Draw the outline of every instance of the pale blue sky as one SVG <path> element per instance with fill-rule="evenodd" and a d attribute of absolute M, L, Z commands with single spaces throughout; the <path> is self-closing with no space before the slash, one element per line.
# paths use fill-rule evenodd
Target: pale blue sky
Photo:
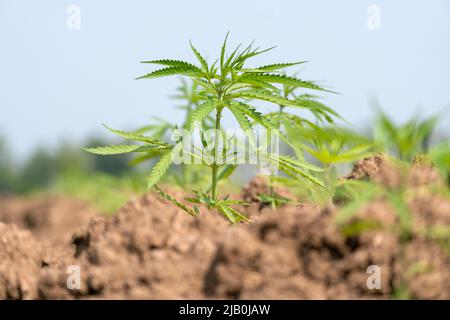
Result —
<path fill-rule="evenodd" d="M 174 121 L 180 121 L 181 114 L 173 108 L 174 102 L 166 98 L 178 83 L 176 78 L 134 81 L 134 78 L 150 70 L 150 66 L 139 64 L 139 60 L 170 57 L 195 61 L 188 47 L 188 39 L 192 40 L 205 56 L 214 58 L 226 32 L 230 30 L 230 45 L 255 40 L 260 47 L 278 45 L 276 49 L 256 60 L 254 64 L 262 62 L 309 60 L 300 70 L 303 79 L 318 80 L 342 93 L 327 98 L 326 102 L 357 126 L 364 126 L 370 119 L 372 112 L 367 100 L 369 96 L 376 95 L 386 110 L 398 120 L 408 118 L 416 109 L 426 114 L 440 110 L 450 102 L 450 1 L 442 0 L 414 1 L 317 0 L 311 1 L 287 0 L 167 1 L 46 0 L 38 1 L 0 0 L 0 132 L 7 137 L 19 156 L 37 144 L 54 145 L 62 136 L 81 140 L 90 133 L 102 130 L 99 125 L 104 122 L 116 127 L 128 128 L 144 124 L 148 116 L 155 115 Z M 67 7 L 73 4 L 81 7 L 81 31 L 69 30 L 66 25 Z M 367 7 L 373 3 L 381 8 L 381 30 L 370 30 L 366 27 Z"/>

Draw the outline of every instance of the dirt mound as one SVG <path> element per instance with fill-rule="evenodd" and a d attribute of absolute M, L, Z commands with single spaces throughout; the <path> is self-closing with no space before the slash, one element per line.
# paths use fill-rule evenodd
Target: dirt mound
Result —
<path fill-rule="evenodd" d="M 21 228 L 29 230 L 39 239 L 47 242 L 58 243 L 68 243 L 73 233 L 79 228 L 86 225 L 90 218 L 99 214 L 85 203 L 69 197 L 61 196 L 46 196 L 37 198 L 7 197 L 0 199 L 0 221 L 5 223 L 14 224 Z"/>
<path fill-rule="evenodd" d="M 405 287 L 409 297 L 423 299 L 435 298 L 442 299 L 450 299 L 450 255 L 437 241 L 416 234 L 407 243 L 403 243 L 399 235 L 387 229 L 378 229 L 351 236 L 345 236 L 336 226 L 334 220 L 336 212 L 330 208 L 318 212 L 308 207 L 286 207 L 280 212 L 265 215 L 248 226 L 232 231 L 221 244 L 211 265 L 207 282 L 208 294 L 218 298 L 263 299 L 334 299 L 389 298 L 397 294 L 400 289 Z M 382 201 L 377 201 L 364 208 L 361 213 L 387 226 L 398 218 L 396 212 Z M 381 288 L 369 290 L 367 286 L 368 274 L 366 269 L 370 266 L 376 266 L 381 271 Z"/>
<path fill-rule="evenodd" d="M 379 154 L 374 156 L 366 158 L 355 163 L 352 171 L 345 177 L 346 179 L 367 180 L 371 180 L 382 184 L 388 187 L 395 188 L 404 185 L 412 188 L 429 185 L 439 185 L 443 187 L 444 183 L 438 170 L 433 166 L 431 162 L 421 161 L 415 159 L 410 167 L 403 167 L 399 164 L 396 164 L 384 154 Z"/>
<path fill-rule="evenodd" d="M 249 224 L 230 225 L 214 211 L 202 210 L 198 218 L 193 218 L 174 205 L 151 193 L 130 201 L 114 217 L 92 217 L 88 225 L 73 233 L 71 244 L 67 244 L 62 251 L 54 251 L 55 246 L 46 247 L 33 238 L 29 232 L 0 223 L 0 298 L 87 299 L 202 299 L 206 298 L 257 299 L 352 299 L 406 297 L 424 299 L 450 299 L 450 244 L 445 234 L 450 226 L 450 200 L 424 187 L 436 181 L 430 167 L 418 168 L 419 183 L 411 183 L 401 170 L 392 165 L 382 156 L 366 159 L 356 165 L 349 179 L 371 179 L 388 184 L 389 188 L 406 183 L 409 188 L 405 198 L 410 214 L 411 230 L 406 234 L 399 229 L 401 218 L 392 203 L 383 195 L 360 207 L 356 215 L 344 223 L 337 223 L 339 208 L 331 204 L 323 208 L 313 205 L 284 205 L 275 211 L 268 207 L 259 208 L 257 203 L 243 209 L 252 220 Z M 71 266 L 80 270 L 80 288 L 68 289 L 68 270 Z M 371 272 L 380 272 L 380 287 L 368 288 Z M 255 182 L 248 185 L 244 191 L 251 200 L 261 185 Z M 175 197 L 181 199 L 184 195 L 180 193 Z M 35 229 L 38 234 L 46 229 Z M 60 228 L 67 227 L 61 221 Z"/>
<path fill-rule="evenodd" d="M 49 264 L 50 258 L 45 255 L 43 246 L 33 237 L 29 231 L 23 230 L 19 230 L 15 225 L 7 225 L 0 222 L 0 299 L 30 299 L 38 297 L 39 274 L 41 269 Z"/>
<path fill-rule="evenodd" d="M 376 229 L 347 237 L 335 223 L 336 210 L 332 208 L 318 209 L 314 206 L 285 206 L 276 213 L 268 208 L 262 210 L 259 217 L 254 217 L 251 224 L 243 224 L 230 228 L 224 220 L 213 212 L 202 212 L 200 217 L 194 219 L 151 193 L 142 198 L 129 203 L 115 217 L 92 219 L 88 227 L 74 236 L 73 256 L 66 264 L 80 265 L 82 284 L 80 290 L 67 290 L 65 268 L 47 268 L 41 280 L 40 290 L 41 298 L 111 298 L 178 299 L 217 298 L 246 299 L 334 299 L 389 298 L 398 293 L 399 288 L 406 287 L 410 297 L 450 299 L 449 256 L 439 243 L 416 234 L 405 245 L 398 234 L 388 229 Z M 389 226 L 398 220 L 397 214 L 386 202 L 379 200 L 361 209 L 361 215 Z M 367 268 L 373 265 L 381 271 L 381 288 L 370 290 L 367 286 L 368 277 Z M 446 221 L 448 214 L 445 210 L 436 214 Z M 424 214 L 421 207 L 417 205 L 416 215 Z"/>
<path fill-rule="evenodd" d="M 203 298 L 203 279 L 208 267 L 208 261 L 212 260 L 221 234 L 228 230 L 228 225 L 225 220 L 211 212 L 202 212 L 196 220 L 154 194 L 147 194 L 140 199 L 130 202 L 113 217 L 92 219 L 86 229 L 74 234 L 73 241 L 75 247 L 73 252 L 74 258 L 69 263 L 80 266 L 82 282 L 81 290 L 61 290 L 65 285 L 67 276 L 64 269 L 48 270 L 42 281 L 42 297 L 49 298 L 89 297 L 118 299 L 128 298 L 132 299 L 143 298 L 152 299 L 177 298 Z"/>
<path fill-rule="evenodd" d="M 412 188 L 424 186 L 432 184 L 439 186 L 444 186 L 444 181 L 439 173 L 439 171 L 435 168 L 431 162 L 422 162 L 418 160 L 414 160 L 412 165 L 409 171 L 407 182 L 408 186 L 412 187 Z"/>
<path fill-rule="evenodd" d="M 259 175 L 249 181 L 242 189 L 241 196 L 244 201 L 248 203 L 260 203 L 260 197 L 266 195 L 270 195 L 270 182 L 268 177 Z M 273 185 L 275 194 L 281 197 L 293 200 L 295 200 L 296 196 L 286 188 L 275 184 Z M 264 204 L 259 207 L 264 207 Z"/>
<path fill-rule="evenodd" d="M 401 182 L 402 176 L 402 172 L 391 163 L 388 159 L 386 155 L 382 154 L 378 154 L 378 155 L 371 157 L 366 158 L 355 163 L 352 172 L 345 177 L 346 179 L 367 180 L 372 180 L 383 184 L 390 187 L 394 187 L 398 186 Z"/>

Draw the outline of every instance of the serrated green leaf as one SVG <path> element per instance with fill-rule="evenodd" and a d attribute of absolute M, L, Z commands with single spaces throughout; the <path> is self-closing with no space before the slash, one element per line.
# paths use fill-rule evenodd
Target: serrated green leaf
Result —
<path fill-rule="evenodd" d="M 208 73 L 209 71 L 208 65 L 206 61 L 196 48 L 193 45 L 191 41 L 189 41 L 191 49 L 198 60 L 202 66 L 204 72 Z"/>
<path fill-rule="evenodd" d="M 167 153 L 163 155 L 155 165 L 153 168 L 151 173 L 147 181 L 147 188 L 150 189 L 161 180 L 161 179 L 167 171 L 172 161 L 172 152 L 167 152 Z"/>
<path fill-rule="evenodd" d="M 298 146 L 289 139 L 285 135 L 278 133 L 278 129 L 272 122 L 267 119 L 259 112 L 255 110 L 255 108 L 244 103 L 235 101 L 231 101 L 229 104 L 240 110 L 250 118 L 259 124 L 266 128 L 271 129 L 272 134 L 277 134 L 283 141 L 297 152 L 301 152 Z"/>
<path fill-rule="evenodd" d="M 274 125 L 269 121 L 263 117 L 264 116 L 253 107 L 244 103 L 235 101 L 231 101 L 230 104 L 231 107 L 239 110 L 257 123 L 267 128 L 275 129 Z"/>
<path fill-rule="evenodd" d="M 150 146 L 128 145 L 111 145 L 109 146 L 105 146 L 89 148 L 84 148 L 84 150 L 90 153 L 96 154 L 99 155 L 113 155 L 130 153 L 135 152 L 143 152 L 151 150 L 155 148 L 154 146 Z"/>
<path fill-rule="evenodd" d="M 269 83 L 268 82 L 260 81 L 260 80 L 249 77 L 244 77 L 239 80 L 243 83 L 249 84 L 253 86 L 274 90 L 277 90 L 277 88 Z"/>
<path fill-rule="evenodd" d="M 201 70 L 198 68 L 194 66 L 178 66 L 174 67 L 169 67 L 153 71 L 143 76 L 136 78 L 137 80 L 142 79 L 147 79 L 161 77 L 176 75 L 193 76 L 201 76 L 202 74 Z"/>
<path fill-rule="evenodd" d="M 310 109 L 319 111 L 320 112 L 324 115 L 330 114 L 331 115 L 337 118 L 346 122 L 346 120 L 340 116 L 337 112 L 324 104 L 318 101 L 310 99 L 300 98 L 295 101 L 299 102 L 299 106 Z M 327 122 L 333 122 L 331 121 L 333 120 L 329 121 Z"/>
<path fill-rule="evenodd" d="M 134 140 L 144 142 L 151 144 L 163 146 L 168 146 L 170 145 L 166 143 L 153 138 L 136 133 L 131 132 L 127 132 L 110 128 L 110 127 L 104 124 L 103 125 L 104 127 L 111 132 L 116 134 L 126 139 Z"/>
<path fill-rule="evenodd" d="M 233 94 L 234 97 L 239 98 L 245 98 L 261 100 L 278 104 L 278 105 L 300 107 L 298 102 L 294 100 L 291 100 L 287 98 L 277 95 L 254 90 L 246 90 L 244 91 L 240 91 L 236 93 Z"/>
<path fill-rule="evenodd" d="M 241 109 L 236 107 L 230 104 L 229 108 L 230 110 L 233 114 L 240 126 L 244 133 L 248 138 L 251 146 L 254 148 L 256 147 L 256 140 L 255 133 L 254 133 L 252 125 L 248 119 L 245 113 L 241 111 Z"/>
<path fill-rule="evenodd" d="M 216 108 L 216 103 L 211 99 L 209 99 L 204 102 L 198 106 L 192 111 L 191 116 L 190 123 L 189 127 L 192 129 L 194 124 L 198 123 L 201 124 L 204 119 Z"/>
<path fill-rule="evenodd" d="M 300 62 L 288 63 L 279 63 L 266 65 L 255 68 L 255 69 L 264 70 L 273 71 L 285 68 L 296 65 L 302 64 L 308 62 L 306 61 L 298 61 Z"/>
<path fill-rule="evenodd" d="M 238 52 L 238 51 L 242 44 L 239 44 L 227 59 L 227 61 L 225 63 L 225 70 L 227 70 L 233 63 L 235 57 Z"/>
<path fill-rule="evenodd" d="M 292 177 L 297 178 L 300 176 L 312 182 L 317 185 L 322 186 L 320 187 L 325 187 L 324 183 L 322 181 L 315 177 L 309 174 L 304 170 L 303 171 L 301 167 L 298 167 L 289 162 L 285 161 L 277 156 L 271 154 L 267 154 L 267 158 L 269 162 L 277 164 L 280 170 Z"/>
<path fill-rule="evenodd" d="M 155 151 L 151 151 L 145 152 L 145 153 L 134 158 L 128 162 L 129 165 L 134 166 L 142 163 L 147 160 L 160 156 L 164 153 L 168 151 L 165 150 L 153 150 Z"/>
<path fill-rule="evenodd" d="M 200 72 L 200 69 L 196 66 L 191 63 L 185 61 L 170 59 L 158 59 L 160 60 L 141 61 L 141 63 L 152 64 L 156 64 L 168 66 L 173 67 L 185 67 L 194 69 L 198 69 Z"/>
<path fill-rule="evenodd" d="M 249 68 L 244 68 L 242 69 L 236 69 L 233 71 L 242 73 L 241 77 L 242 76 L 250 76 L 253 74 L 263 74 L 272 72 L 276 72 L 278 71 L 265 70 L 261 69 Z"/>
<path fill-rule="evenodd" d="M 218 211 L 224 215 L 230 222 L 234 224 L 238 223 L 242 221 L 248 221 L 249 219 L 239 212 L 226 204 L 218 203 L 217 206 Z"/>
<path fill-rule="evenodd" d="M 220 61 L 220 65 L 222 76 L 225 72 L 225 56 L 227 40 L 229 35 L 229 32 L 227 32 L 226 36 L 223 43 L 221 50 Z"/>
<path fill-rule="evenodd" d="M 199 212 L 197 207 L 194 207 L 194 209 L 192 209 L 181 203 L 171 196 L 163 191 L 156 185 L 155 184 L 155 188 L 160 195 L 165 199 L 171 202 L 181 209 L 188 213 L 192 216 L 195 217 Z"/>
<path fill-rule="evenodd" d="M 335 93 L 335 92 L 325 89 L 314 83 L 310 81 L 306 81 L 296 78 L 278 74 L 272 74 L 266 73 L 268 74 L 258 74 L 246 75 L 243 77 L 250 77 L 255 78 L 261 81 L 273 83 L 277 83 L 296 87 L 329 92 Z"/>
<path fill-rule="evenodd" d="M 300 176 L 321 187 L 326 188 L 325 184 L 319 179 L 294 166 L 293 166 L 289 164 L 283 163 L 280 165 L 280 169 L 287 174 L 293 177 Z"/>
<path fill-rule="evenodd" d="M 257 48 L 253 50 L 252 49 L 252 44 L 250 44 L 247 48 L 240 53 L 235 59 L 232 64 L 233 67 L 237 69 L 241 69 L 246 60 L 253 57 L 261 54 L 271 50 L 275 48 L 275 46 L 266 49 L 260 50 Z"/>
<path fill-rule="evenodd" d="M 229 195 L 227 195 L 224 199 L 220 201 L 220 203 L 228 205 L 247 205 L 245 206 L 251 205 L 251 204 L 244 201 L 238 200 L 236 200 L 228 199 Z"/>
<path fill-rule="evenodd" d="M 234 172 L 237 167 L 237 165 L 227 164 L 229 165 L 225 165 L 223 169 L 220 172 L 217 179 L 218 181 L 226 179 Z"/>
<path fill-rule="evenodd" d="M 285 155 L 273 155 L 277 158 L 282 160 L 283 162 L 288 163 L 294 166 L 304 168 L 302 169 L 310 170 L 316 172 L 320 172 L 324 171 L 323 169 L 316 166 L 312 164 L 308 163 L 304 161 L 300 161 L 293 158 L 289 156 Z"/>

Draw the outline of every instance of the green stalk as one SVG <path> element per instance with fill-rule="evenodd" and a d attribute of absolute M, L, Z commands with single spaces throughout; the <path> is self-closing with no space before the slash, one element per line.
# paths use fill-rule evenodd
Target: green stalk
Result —
<path fill-rule="evenodd" d="M 212 197 L 215 201 L 217 198 L 217 178 L 218 168 L 219 166 L 217 162 L 217 150 L 219 145 L 220 125 L 221 115 L 223 108 L 220 106 L 217 110 L 215 125 L 215 130 L 214 151 L 214 162 L 212 165 L 212 187 L 211 189 Z"/>

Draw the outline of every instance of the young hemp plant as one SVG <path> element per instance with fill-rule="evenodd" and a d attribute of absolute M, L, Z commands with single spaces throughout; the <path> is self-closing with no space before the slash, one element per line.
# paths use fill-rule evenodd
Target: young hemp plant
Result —
<path fill-rule="evenodd" d="M 149 60 L 142 63 L 160 65 L 164 66 L 136 79 L 149 79 L 174 75 L 188 77 L 202 89 L 202 98 L 192 112 L 187 128 L 193 133 L 196 124 L 202 123 L 204 119 L 212 114 L 214 118 L 214 134 L 209 138 L 200 130 L 203 152 L 209 156 L 201 156 L 201 161 L 210 168 L 211 178 L 211 186 L 205 191 L 194 191 L 195 197 L 184 199 L 194 204 L 193 208 L 183 204 L 158 188 L 157 184 L 169 168 L 173 160 L 181 151 L 189 153 L 190 157 L 198 157 L 197 153 L 183 147 L 183 135 L 176 137 L 175 142 L 171 144 L 144 135 L 117 130 L 106 127 L 110 131 L 125 138 L 142 143 L 142 145 L 117 145 L 87 149 L 89 152 L 102 155 L 108 155 L 135 152 L 156 152 L 160 158 L 153 168 L 148 180 L 148 188 L 155 188 L 162 196 L 190 214 L 195 216 L 199 212 L 197 204 L 203 204 L 211 209 L 215 209 L 232 223 L 248 220 L 245 216 L 231 206 L 243 203 L 228 199 L 228 195 L 220 198 L 217 186 L 219 180 L 227 177 L 236 166 L 235 160 L 236 154 L 224 137 L 221 121 L 224 112 L 230 112 L 242 129 L 251 147 L 263 161 L 276 166 L 285 173 L 298 179 L 306 179 L 316 184 L 324 186 L 322 182 L 313 175 L 310 171 L 320 171 L 320 169 L 303 161 L 291 157 L 269 152 L 257 146 L 255 126 L 259 125 L 270 130 L 276 130 L 276 126 L 271 120 L 264 117 L 250 102 L 259 101 L 317 112 L 317 107 L 306 104 L 301 101 L 284 97 L 275 88 L 280 85 L 290 85 L 294 87 L 323 91 L 328 91 L 312 82 L 280 74 L 285 68 L 299 64 L 301 62 L 285 63 L 277 63 L 256 67 L 246 66 L 249 60 L 268 51 L 273 48 L 261 50 L 250 45 L 242 49 L 240 45 L 231 52 L 227 52 L 227 36 L 222 45 L 219 58 L 210 65 L 194 46 L 190 43 L 191 48 L 198 62 L 195 64 L 181 60 L 167 59 Z M 293 148 L 298 147 L 280 133 L 280 138 Z M 320 111 L 326 114 L 330 111 L 325 109 Z"/>

